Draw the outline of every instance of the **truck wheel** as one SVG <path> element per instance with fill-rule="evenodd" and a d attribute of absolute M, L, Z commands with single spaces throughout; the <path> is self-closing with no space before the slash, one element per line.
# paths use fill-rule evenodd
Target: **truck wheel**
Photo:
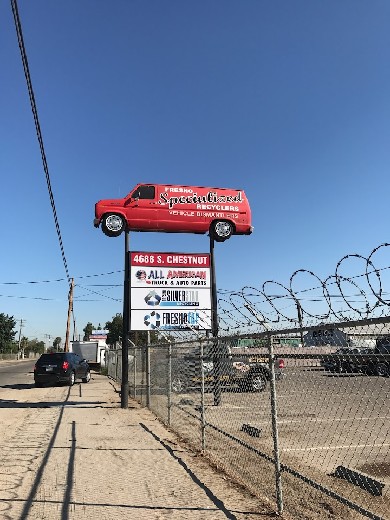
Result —
<path fill-rule="evenodd" d="M 106 214 L 102 220 L 102 230 L 104 234 L 110 237 L 116 237 L 120 235 L 124 231 L 125 227 L 125 223 L 123 219 L 120 215 L 114 214 Z"/>
<path fill-rule="evenodd" d="M 218 242 L 222 242 L 230 238 L 234 231 L 233 224 L 228 221 L 224 221 L 215 221 L 211 224 L 210 231 L 211 236 Z"/>
<path fill-rule="evenodd" d="M 69 377 L 68 386 L 73 386 L 75 382 L 75 373 L 72 371 Z"/>
<path fill-rule="evenodd" d="M 266 377 L 261 373 L 257 373 L 250 376 L 250 390 L 253 392 L 261 392 L 265 390 L 267 382 Z"/>
<path fill-rule="evenodd" d="M 88 383 L 89 382 L 91 378 L 90 372 L 89 370 L 84 378 L 82 378 L 82 382 L 84 383 Z"/>
<path fill-rule="evenodd" d="M 389 370 L 389 366 L 384 363 L 378 363 L 376 366 L 376 374 L 379 376 L 385 377 L 389 377 L 390 373 Z"/>

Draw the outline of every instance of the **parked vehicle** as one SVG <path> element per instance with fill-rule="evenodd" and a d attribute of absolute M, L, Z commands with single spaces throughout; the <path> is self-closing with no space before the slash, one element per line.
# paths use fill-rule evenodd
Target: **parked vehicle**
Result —
<path fill-rule="evenodd" d="M 221 242 L 233 235 L 250 235 L 253 230 L 251 223 L 251 212 L 248 200 L 243 190 L 192 186 L 165 185 L 153 184 L 138 184 L 125 198 L 101 200 L 95 204 L 95 212 L 94 227 L 102 226 L 102 230 L 107 236 L 114 237 L 119 236 L 124 230 L 168 232 L 209 233 L 217 241 Z"/>
<path fill-rule="evenodd" d="M 377 375 L 385 377 L 390 377 L 390 338 L 384 338 L 377 339 L 375 348 L 368 348 L 356 349 L 350 348 L 342 348 L 333 353 L 322 356 L 321 363 L 324 369 L 330 372 L 345 373 L 362 373 L 370 375 Z"/>
<path fill-rule="evenodd" d="M 333 353 L 326 354 L 321 359 L 321 364 L 326 371 L 337 373 L 353 373 L 362 371 L 362 361 L 361 354 L 365 352 L 368 349 L 361 349 L 346 347 L 337 350 Z"/>
<path fill-rule="evenodd" d="M 90 368 L 86 360 L 73 353 L 54 352 L 50 353 L 42 354 L 35 364 L 34 371 L 34 381 L 36 387 L 40 387 L 45 384 L 49 384 L 53 385 L 63 383 L 72 386 L 76 380 L 82 380 L 83 383 L 88 383 L 91 377 L 90 372 Z"/>
<path fill-rule="evenodd" d="M 252 353 L 233 353 L 229 346 L 223 344 L 216 347 L 205 347 L 202 360 L 200 349 L 198 348 L 173 360 L 172 367 L 172 391 L 177 392 L 182 392 L 193 389 L 200 389 L 202 384 L 202 371 L 206 391 L 213 391 L 218 382 L 222 388 L 236 389 L 240 391 L 255 392 L 261 392 L 265 390 L 267 383 L 272 377 L 267 355 Z M 284 360 L 279 358 L 274 361 L 275 376 L 278 380 L 283 376 Z"/>
<path fill-rule="evenodd" d="M 70 341 L 70 352 L 77 354 L 81 358 L 85 359 L 89 365 L 93 367 L 98 368 L 105 363 L 105 353 L 107 349 L 107 345 L 100 345 L 98 341 Z"/>
<path fill-rule="evenodd" d="M 390 335 L 376 340 L 376 345 L 374 349 L 374 354 L 376 357 L 375 365 L 374 369 L 376 374 L 380 376 L 386 377 L 390 377 Z"/>

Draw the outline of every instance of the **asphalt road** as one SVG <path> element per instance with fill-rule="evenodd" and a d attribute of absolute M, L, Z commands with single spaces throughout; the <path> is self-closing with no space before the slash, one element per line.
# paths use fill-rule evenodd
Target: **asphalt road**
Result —
<path fill-rule="evenodd" d="M 25 359 L 27 360 L 9 361 L 0 361 L 0 396 L 2 389 L 11 388 L 19 389 L 25 387 L 26 384 L 30 387 L 33 382 L 32 372 L 36 359 Z"/>

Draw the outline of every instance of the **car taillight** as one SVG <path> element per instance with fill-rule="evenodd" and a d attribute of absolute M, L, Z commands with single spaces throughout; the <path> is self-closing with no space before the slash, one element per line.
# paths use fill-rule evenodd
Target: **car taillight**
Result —
<path fill-rule="evenodd" d="M 284 359 L 279 359 L 278 362 L 278 368 L 280 369 L 284 369 L 285 367 Z"/>
<path fill-rule="evenodd" d="M 62 365 L 62 368 L 66 371 L 69 367 L 69 362 L 65 361 L 64 361 Z"/>

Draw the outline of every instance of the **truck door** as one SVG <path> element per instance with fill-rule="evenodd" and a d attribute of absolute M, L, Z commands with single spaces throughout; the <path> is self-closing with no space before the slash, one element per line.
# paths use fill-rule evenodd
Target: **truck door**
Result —
<path fill-rule="evenodd" d="M 157 210 L 156 189 L 154 185 L 139 185 L 133 191 L 126 200 L 124 205 L 125 209 L 126 218 L 130 229 L 137 230 L 144 230 L 142 229 L 154 230 L 158 230 L 157 217 Z"/>
<path fill-rule="evenodd" d="M 185 200 L 194 194 L 195 187 L 177 186 L 172 186 L 164 190 L 158 185 L 159 194 L 158 195 L 163 202 L 158 205 L 158 225 L 161 230 L 172 232 L 194 232 L 202 233 L 206 231 L 208 227 L 202 213 L 196 210 L 196 204 L 190 200 Z"/>

